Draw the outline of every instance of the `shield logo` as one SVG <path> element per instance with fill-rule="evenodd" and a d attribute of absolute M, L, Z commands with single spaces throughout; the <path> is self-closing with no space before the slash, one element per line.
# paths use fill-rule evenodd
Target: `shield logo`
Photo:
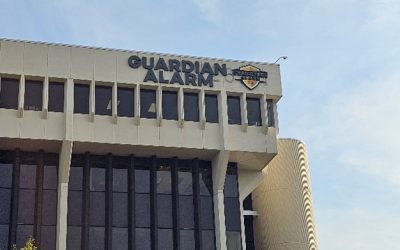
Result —
<path fill-rule="evenodd" d="M 252 65 L 246 65 L 234 70 L 233 71 L 233 75 L 236 76 L 240 76 L 240 78 L 234 79 L 241 81 L 245 86 L 251 90 L 252 90 L 257 87 L 259 83 L 264 81 L 261 81 L 262 78 L 267 78 L 267 72 L 263 71 L 262 71 L 258 68 Z"/>

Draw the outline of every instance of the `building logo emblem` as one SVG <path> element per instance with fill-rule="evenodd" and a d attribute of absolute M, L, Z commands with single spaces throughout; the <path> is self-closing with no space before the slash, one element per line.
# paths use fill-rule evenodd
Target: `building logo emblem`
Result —
<path fill-rule="evenodd" d="M 262 71 L 257 67 L 250 65 L 246 65 L 237 69 L 233 69 L 232 72 L 233 76 L 237 76 L 241 77 L 239 78 L 234 79 L 240 81 L 249 89 L 252 90 L 257 87 L 259 83 L 265 82 L 266 81 L 261 79 L 267 79 L 268 73 L 264 71 Z"/>

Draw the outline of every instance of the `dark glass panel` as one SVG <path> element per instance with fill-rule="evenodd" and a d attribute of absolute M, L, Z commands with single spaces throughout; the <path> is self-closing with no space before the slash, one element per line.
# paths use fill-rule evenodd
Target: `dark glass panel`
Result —
<path fill-rule="evenodd" d="M 141 89 L 140 92 L 140 117 L 145 118 L 156 118 L 156 92 L 155 90 L 151 90 Z"/>
<path fill-rule="evenodd" d="M 225 218 L 226 230 L 229 231 L 234 231 L 239 232 L 241 231 L 240 210 L 239 202 L 239 198 L 226 198 L 225 196 L 224 200 L 225 212 Z"/>
<path fill-rule="evenodd" d="M 158 227 L 161 228 L 172 228 L 172 195 L 157 195 L 157 204 L 158 208 L 157 212 L 158 218 Z"/>
<path fill-rule="evenodd" d="M 82 223 L 82 192 L 80 191 L 69 191 L 68 194 L 68 225 L 81 225 Z"/>
<path fill-rule="evenodd" d="M 261 118 L 261 114 L 260 99 L 258 98 L 248 98 L 246 99 L 247 103 L 247 111 L 248 125 L 251 126 L 261 126 L 262 124 Z"/>
<path fill-rule="evenodd" d="M 103 192 L 90 192 L 90 216 L 89 214 L 90 220 L 90 225 L 93 226 L 104 226 L 105 224 L 105 193 Z"/>
<path fill-rule="evenodd" d="M 213 192 L 212 185 L 212 174 L 211 163 L 209 162 L 200 162 L 199 171 L 199 179 L 200 191 L 200 195 L 205 196 L 211 196 Z"/>
<path fill-rule="evenodd" d="M 19 84 L 19 80 L 17 79 L 13 79 L 1 78 L 0 87 L 0 108 L 11 109 L 18 109 L 18 104 Z"/>
<path fill-rule="evenodd" d="M 172 120 L 178 120 L 178 105 L 177 98 L 178 100 L 177 92 L 169 91 L 163 91 L 162 94 L 162 109 L 163 119 Z"/>
<path fill-rule="evenodd" d="M 116 192 L 127 192 L 128 180 L 128 169 L 121 169 L 113 168 L 113 191 Z"/>
<path fill-rule="evenodd" d="M 240 99 L 240 97 L 234 96 L 229 96 L 227 97 L 228 113 L 228 123 L 231 124 L 236 124 L 240 125 L 242 123 L 241 118 Z"/>
<path fill-rule="evenodd" d="M 189 167 L 184 166 L 180 166 L 178 174 L 178 184 L 179 194 L 184 195 L 192 195 L 193 191 L 193 185 L 191 168 Z"/>
<path fill-rule="evenodd" d="M 42 217 L 42 221 L 43 225 L 56 225 L 57 221 L 57 199 L 58 199 L 56 190 L 43 190 L 43 196 Z"/>
<path fill-rule="evenodd" d="M 210 196 L 203 196 L 201 197 L 200 198 L 200 206 L 201 220 L 201 228 L 204 229 L 214 229 L 214 219 L 213 202 L 213 198 Z"/>
<path fill-rule="evenodd" d="M 136 227 L 150 227 L 150 195 L 148 194 L 136 194 L 135 197 L 135 219 Z"/>
<path fill-rule="evenodd" d="M 251 250 L 255 250 L 254 241 L 253 221 L 253 216 L 244 216 L 245 233 L 246 243 L 246 249 Z"/>
<path fill-rule="evenodd" d="M 91 168 L 90 171 L 90 190 L 93 191 L 105 191 L 105 172 L 106 172 L 105 168 Z"/>
<path fill-rule="evenodd" d="M 194 230 L 180 230 L 180 249 L 191 250 L 195 250 L 195 243 Z"/>
<path fill-rule="evenodd" d="M 9 188 L 11 188 L 12 184 L 12 179 L 13 165 L 11 164 L 6 164 L 0 163 L 0 187 Z"/>
<path fill-rule="evenodd" d="M 74 87 L 74 113 L 87 114 L 89 113 L 89 92 L 90 88 L 89 85 L 85 84 L 75 84 Z"/>
<path fill-rule="evenodd" d="M 198 94 L 196 93 L 184 93 L 184 120 L 187 121 L 191 121 L 198 122 L 199 120 L 199 103 Z"/>
<path fill-rule="evenodd" d="M 240 250 L 242 249 L 241 242 L 241 236 L 240 232 L 234 232 L 228 231 L 226 232 L 227 242 L 227 249 L 232 250 Z"/>
<path fill-rule="evenodd" d="M 171 167 L 167 165 L 161 165 L 158 167 L 157 174 L 157 193 L 160 193 L 171 194 Z"/>
<path fill-rule="evenodd" d="M 205 97 L 205 112 L 206 122 L 213 123 L 217 123 L 219 122 L 218 111 L 218 96 L 216 95 L 210 95 L 206 94 Z"/>
<path fill-rule="evenodd" d="M 83 167 L 71 167 L 70 170 L 69 181 L 69 185 L 68 183 L 69 190 L 82 190 Z"/>
<path fill-rule="evenodd" d="M 201 231 L 202 237 L 202 249 L 205 250 L 215 250 L 215 235 L 214 230 L 203 230 Z"/>
<path fill-rule="evenodd" d="M 151 240 L 150 229 L 144 228 L 136 228 L 135 231 L 135 249 L 138 250 L 150 250 L 151 248 Z"/>
<path fill-rule="evenodd" d="M 274 127 L 275 125 L 274 109 L 274 105 L 273 100 L 269 99 L 267 101 L 268 120 L 268 126 L 270 127 Z"/>
<path fill-rule="evenodd" d="M 56 227 L 54 226 L 42 226 L 41 229 L 41 238 L 40 247 L 41 249 L 50 250 L 55 250 L 56 248 Z"/>
<path fill-rule="evenodd" d="M 227 174 L 225 179 L 224 190 L 224 196 L 227 197 L 238 197 L 238 189 L 237 176 L 235 175 Z"/>
<path fill-rule="evenodd" d="M 243 204 L 243 209 L 246 210 L 253 210 L 252 201 L 252 195 L 251 193 L 244 199 Z"/>
<path fill-rule="evenodd" d="M 105 249 L 104 243 L 105 239 L 104 240 L 105 233 L 104 235 L 105 229 L 104 227 L 89 227 L 89 250 L 100 250 Z"/>
<path fill-rule="evenodd" d="M 9 227 L 8 225 L 0 225 L 0 249 L 9 249 L 8 244 Z"/>
<path fill-rule="evenodd" d="M 180 223 L 179 227 L 183 229 L 189 229 L 194 228 L 194 215 L 193 200 L 193 196 L 179 196 L 179 217 Z"/>
<path fill-rule="evenodd" d="M 67 234 L 67 249 L 70 250 L 74 250 L 81 249 L 81 227 L 69 226 L 68 225 Z"/>
<path fill-rule="evenodd" d="M 139 169 L 135 169 L 135 192 L 138 193 L 149 193 L 150 191 L 150 171 L 148 170 Z"/>
<path fill-rule="evenodd" d="M 118 100 L 117 104 L 118 110 L 117 108 L 118 116 L 123 117 L 134 117 L 134 89 L 132 88 L 118 87 L 117 92 Z"/>
<path fill-rule="evenodd" d="M 95 89 L 95 113 L 98 115 L 111 115 L 112 113 L 112 87 L 110 86 L 96 86 Z"/>
<path fill-rule="evenodd" d="M 19 183 L 20 188 L 26 188 L 35 189 L 36 187 L 36 165 L 21 165 L 20 168 L 20 174 Z"/>
<path fill-rule="evenodd" d="M 112 249 L 115 250 L 128 250 L 128 229 L 126 228 L 113 228 L 112 231 Z"/>
<path fill-rule="evenodd" d="M 113 193 L 113 226 L 118 227 L 127 227 L 128 225 L 128 194 L 126 193 Z"/>
<path fill-rule="evenodd" d="M 64 85 L 63 83 L 55 82 L 50 82 L 49 84 L 48 109 L 49 111 L 56 112 L 63 112 L 64 110 Z"/>
<path fill-rule="evenodd" d="M 10 220 L 10 216 L 11 198 L 11 189 L 6 189 L 0 188 L 0 224 L 8 224 Z"/>
<path fill-rule="evenodd" d="M 27 110 L 41 111 L 42 109 L 42 104 L 43 86 L 43 82 L 39 81 L 32 81 L 28 80 L 26 81 L 25 82 L 25 90 L 24 105 L 24 109 Z"/>
<path fill-rule="evenodd" d="M 17 225 L 17 235 L 16 244 L 18 249 L 19 249 L 25 246 L 26 241 L 28 240 L 29 236 L 33 236 L 33 226 L 31 225 Z"/>
<path fill-rule="evenodd" d="M 172 229 L 158 229 L 158 245 L 157 249 L 160 250 L 173 250 L 173 233 Z"/>
<path fill-rule="evenodd" d="M 35 190 L 25 190 L 21 189 L 23 190 L 19 190 L 19 194 L 18 207 L 24 209 L 19 209 L 18 212 L 18 217 L 17 222 L 23 224 L 33 224 L 34 222 L 35 201 Z"/>
<path fill-rule="evenodd" d="M 45 164 L 44 168 L 43 185 L 43 189 L 57 189 L 58 181 L 58 176 L 57 167 L 55 166 L 46 166 Z"/>

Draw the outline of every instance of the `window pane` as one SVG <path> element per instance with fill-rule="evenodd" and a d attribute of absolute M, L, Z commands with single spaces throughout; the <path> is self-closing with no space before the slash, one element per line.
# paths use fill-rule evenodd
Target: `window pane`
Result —
<path fill-rule="evenodd" d="M 177 109 L 178 111 L 177 96 L 177 92 L 169 91 L 163 91 L 162 94 L 162 107 L 163 119 L 172 120 L 178 120 L 178 114 Z"/>
<path fill-rule="evenodd" d="M 68 225 L 81 225 L 82 223 L 81 219 L 82 217 L 82 192 L 80 191 L 69 191 L 68 194 Z"/>
<path fill-rule="evenodd" d="M 113 168 L 113 191 L 120 192 L 127 192 L 128 172 L 128 170 L 126 169 L 121 169 Z"/>
<path fill-rule="evenodd" d="M 95 89 L 95 113 L 98 115 L 111 115 L 112 113 L 112 87 L 108 86 L 96 86 Z"/>
<path fill-rule="evenodd" d="M 53 250 L 57 249 L 56 248 L 56 227 L 54 226 L 42 226 L 41 229 L 41 236 L 40 249 Z"/>
<path fill-rule="evenodd" d="M 135 192 L 138 193 L 149 193 L 150 191 L 150 171 L 148 170 L 139 169 L 135 169 Z"/>
<path fill-rule="evenodd" d="M 75 84 L 74 87 L 74 113 L 88 114 L 89 112 L 89 85 L 85 84 Z"/>
<path fill-rule="evenodd" d="M 68 183 L 69 190 L 82 190 L 82 184 L 83 172 L 83 168 L 81 167 L 72 167 L 70 168 L 69 185 Z"/>
<path fill-rule="evenodd" d="M 9 226 L 7 225 L 0 225 L 0 249 L 11 249 L 8 246 L 8 242 Z"/>
<path fill-rule="evenodd" d="M 150 227 L 150 195 L 148 194 L 136 194 L 135 197 L 135 219 L 136 227 Z"/>
<path fill-rule="evenodd" d="M 41 111 L 42 109 L 42 103 L 43 87 L 43 83 L 40 81 L 31 81 L 27 80 L 26 82 L 25 80 L 25 92 L 24 105 L 24 109 L 27 110 Z"/>
<path fill-rule="evenodd" d="M 104 226 L 105 224 L 105 193 L 103 192 L 90 192 L 90 225 L 95 226 Z"/>
<path fill-rule="evenodd" d="M 19 208 L 24 208 L 18 210 L 18 218 L 17 222 L 23 224 L 34 224 L 34 220 L 35 202 L 35 190 L 25 190 L 21 189 L 23 190 L 19 190 L 18 205 Z"/>
<path fill-rule="evenodd" d="M 104 244 L 104 234 L 105 230 L 104 227 L 90 227 L 89 230 L 89 250 L 98 250 L 105 249 Z"/>
<path fill-rule="evenodd" d="M 215 250 L 215 235 L 214 230 L 203 230 L 201 231 L 202 235 L 202 249 L 205 250 Z"/>
<path fill-rule="evenodd" d="M 136 228 L 135 231 L 135 249 L 138 250 L 150 250 L 151 248 L 151 240 L 150 229 L 144 228 Z"/>
<path fill-rule="evenodd" d="M 49 111 L 58 112 L 63 112 L 64 110 L 64 84 L 62 83 L 54 82 L 50 82 L 49 84 L 48 109 Z"/>
<path fill-rule="evenodd" d="M 211 196 L 213 192 L 212 185 L 212 174 L 211 163 L 209 162 L 200 162 L 199 171 L 199 179 L 200 191 L 200 195 L 205 196 Z"/>
<path fill-rule="evenodd" d="M 55 166 L 46 166 L 45 164 L 44 168 L 43 187 L 45 189 L 57 189 L 58 182 L 58 178 L 57 167 Z"/>
<path fill-rule="evenodd" d="M 198 94 L 196 93 L 184 93 L 184 120 L 187 121 L 193 121 L 198 122 L 199 120 L 199 103 Z"/>
<path fill-rule="evenodd" d="M 267 100 L 267 104 L 268 118 L 268 125 L 269 127 L 273 127 L 275 126 L 274 109 L 274 105 L 273 100 L 269 100 L 271 99 Z"/>
<path fill-rule="evenodd" d="M 190 229 L 194 228 L 194 215 L 193 200 L 193 196 L 179 196 L 179 217 L 180 223 L 179 227 L 183 229 Z"/>
<path fill-rule="evenodd" d="M 105 191 L 105 169 L 103 168 L 91 168 L 90 171 L 90 190 L 93 191 Z"/>
<path fill-rule="evenodd" d="M 18 249 L 25 246 L 25 244 L 28 238 L 33 235 L 33 226 L 31 225 L 17 225 L 17 237 L 16 244 Z"/>
<path fill-rule="evenodd" d="M 113 226 L 118 227 L 127 227 L 128 225 L 128 194 L 126 193 L 113 193 Z"/>
<path fill-rule="evenodd" d="M 180 247 L 181 249 L 190 250 L 195 250 L 195 245 L 194 230 L 180 230 Z"/>
<path fill-rule="evenodd" d="M 224 198 L 225 214 L 225 218 L 226 230 L 229 231 L 233 231 L 240 232 L 241 230 L 240 211 L 239 202 L 239 198 Z"/>
<path fill-rule="evenodd" d="M 235 175 L 227 174 L 225 179 L 224 190 L 224 196 L 227 197 L 238 197 L 238 189 L 237 176 Z"/>
<path fill-rule="evenodd" d="M 227 239 L 227 249 L 232 250 L 240 250 L 242 249 L 241 242 L 241 237 L 240 232 L 231 232 L 227 231 L 226 233 Z"/>
<path fill-rule="evenodd" d="M 19 84 L 19 80 L 15 79 L 13 79 L 1 78 L 0 87 L 0 108 L 11 109 L 16 109 L 18 108 L 18 104 Z"/>
<path fill-rule="evenodd" d="M 190 172 L 184 172 L 180 170 L 178 173 L 178 182 L 179 194 L 184 195 L 192 195 L 193 191 L 192 173 Z"/>
<path fill-rule="evenodd" d="M 10 221 L 10 215 L 11 197 L 11 189 L 6 189 L 0 188 L 0 195 L 1 199 L 0 204 L 0 224 L 8 224 Z"/>
<path fill-rule="evenodd" d="M 203 196 L 199 198 L 201 203 L 200 205 L 201 219 L 201 228 L 204 229 L 214 229 L 214 216 L 213 203 L 213 199 L 211 196 L 205 197 L 207 196 Z"/>
<path fill-rule="evenodd" d="M 240 125 L 241 123 L 241 116 L 240 101 L 240 97 L 233 96 L 229 96 L 227 97 L 228 111 L 228 123 L 231 124 L 236 124 Z"/>
<path fill-rule="evenodd" d="M 118 87 L 117 92 L 118 100 L 117 104 L 118 110 L 118 116 L 125 117 L 134 117 L 134 89 L 132 88 L 128 88 Z"/>
<path fill-rule="evenodd" d="M 210 95 L 206 94 L 205 97 L 205 110 L 206 122 L 213 123 L 217 123 L 219 122 L 218 113 L 218 96 L 216 95 Z"/>
<path fill-rule="evenodd" d="M 12 177 L 13 165 L 11 164 L 4 164 L 0 163 L 0 187 L 11 188 L 12 184 Z"/>
<path fill-rule="evenodd" d="M 158 229 L 158 248 L 156 249 L 163 250 L 173 250 L 173 233 L 172 229 Z"/>
<path fill-rule="evenodd" d="M 159 166 L 159 170 L 157 170 L 157 193 L 160 193 L 171 194 L 171 170 L 170 166 Z"/>
<path fill-rule="evenodd" d="M 57 221 L 57 199 L 58 199 L 56 190 L 43 190 L 43 196 L 42 217 L 42 221 L 43 225 L 56 225 Z"/>
<path fill-rule="evenodd" d="M 261 114 L 260 99 L 258 98 L 247 98 L 247 111 L 248 125 L 251 126 L 261 126 L 262 124 L 261 118 Z"/>
<path fill-rule="evenodd" d="M 112 249 L 115 250 L 128 250 L 128 229 L 126 228 L 113 228 L 112 231 Z"/>
<path fill-rule="evenodd" d="M 140 92 L 140 117 L 147 118 L 156 118 L 156 92 L 153 90 L 149 90 L 141 89 Z"/>
<path fill-rule="evenodd" d="M 68 250 L 72 250 L 81 249 L 81 227 L 78 227 L 68 226 L 67 239 L 67 248 Z"/>
<path fill-rule="evenodd" d="M 20 188 L 28 188 L 32 189 L 36 188 L 36 165 L 21 165 L 20 168 L 20 176 L 19 180 Z"/>
<path fill-rule="evenodd" d="M 158 227 L 161 228 L 172 228 L 172 195 L 157 195 L 157 203 L 158 209 L 157 213 L 158 217 Z"/>

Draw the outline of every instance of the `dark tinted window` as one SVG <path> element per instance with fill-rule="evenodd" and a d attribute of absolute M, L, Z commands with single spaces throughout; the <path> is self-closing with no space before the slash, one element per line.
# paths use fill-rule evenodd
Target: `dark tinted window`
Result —
<path fill-rule="evenodd" d="M 58 176 L 57 167 L 55 166 L 46 166 L 45 164 L 44 168 L 43 185 L 43 189 L 53 189 L 53 190 L 57 189 L 58 180 Z"/>
<path fill-rule="evenodd" d="M 116 192 L 127 192 L 128 178 L 128 170 L 126 169 L 121 169 L 113 168 L 113 191 Z"/>
<path fill-rule="evenodd" d="M 182 195 L 192 195 L 193 191 L 193 185 L 191 168 L 180 168 L 178 174 L 178 184 L 179 194 Z"/>
<path fill-rule="evenodd" d="M 261 114 L 260 99 L 256 98 L 247 98 L 247 111 L 248 125 L 251 126 L 261 126 L 262 124 L 261 118 Z"/>
<path fill-rule="evenodd" d="M 95 226 L 104 226 L 105 224 L 105 193 L 103 192 L 90 192 L 90 225 Z"/>
<path fill-rule="evenodd" d="M 205 112 L 206 122 L 213 123 L 217 123 L 219 122 L 218 113 L 218 96 L 216 95 L 212 95 L 206 94 L 205 97 Z"/>
<path fill-rule="evenodd" d="M 19 189 L 18 202 L 18 207 L 23 207 L 24 209 L 19 210 L 18 213 L 18 220 L 17 218 L 18 223 L 23 224 L 34 224 L 35 201 L 35 197 L 36 193 L 35 190 L 31 190 L 21 189 L 20 191 Z"/>
<path fill-rule="evenodd" d="M 241 116 L 240 101 L 240 97 L 234 96 L 229 96 L 227 97 L 228 111 L 228 123 L 231 124 L 241 124 Z"/>
<path fill-rule="evenodd" d="M 147 118 L 156 118 L 156 91 L 154 90 L 149 90 L 141 89 L 140 92 L 140 117 Z"/>
<path fill-rule="evenodd" d="M 12 182 L 12 174 L 13 166 L 10 164 L 6 164 L 0 163 L 0 188 L 2 187 L 7 188 L 11 188 Z"/>
<path fill-rule="evenodd" d="M 240 233 L 241 227 L 240 218 L 240 214 L 239 199 L 235 197 L 236 198 L 227 198 L 227 196 L 224 200 L 225 210 L 226 231 L 239 231 Z"/>
<path fill-rule="evenodd" d="M 201 229 L 213 229 L 214 227 L 214 221 L 213 204 L 213 200 L 212 196 L 201 196 L 200 199 L 201 199 L 200 203 L 201 207 L 200 206 L 201 220 Z"/>
<path fill-rule="evenodd" d="M 179 215 L 178 215 L 180 219 L 180 228 L 185 229 L 189 229 L 194 228 L 194 215 L 193 200 L 193 196 L 179 196 Z"/>
<path fill-rule="evenodd" d="M 268 101 L 267 99 L 267 104 L 268 120 L 268 125 L 269 127 L 273 127 L 275 126 L 274 109 L 274 105 L 273 100 L 269 99 Z"/>
<path fill-rule="evenodd" d="M 83 224 L 82 223 L 82 192 L 80 191 L 71 191 L 71 189 L 68 193 L 68 225 L 74 226 Z"/>
<path fill-rule="evenodd" d="M 25 246 L 26 240 L 27 238 L 28 240 L 29 236 L 32 236 L 34 231 L 33 225 L 18 225 L 17 228 L 17 244 L 16 244 L 18 249 L 24 246 Z"/>
<path fill-rule="evenodd" d="M 10 215 L 11 199 L 11 189 L 6 189 L 0 188 L 0 195 L 1 199 L 0 206 L 0 225 L 3 224 L 8 224 L 10 219 Z"/>
<path fill-rule="evenodd" d="M 196 93 L 184 93 L 184 120 L 187 121 L 193 121 L 198 122 L 199 120 L 199 103 L 198 94 Z"/>
<path fill-rule="evenodd" d="M 54 82 L 50 82 L 49 84 L 48 109 L 49 111 L 56 112 L 63 112 L 64 110 L 64 84 L 62 83 Z"/>
<path fill-rule="evenodd" d="M 199 178 L 200 194 L 203 196 L 211 196 L 213 192 L 212 185 L 212 174 L 211 163 L 209 162 L 200 162 L 199 171 Z"/>
<path fill-rule="evenodd" d="M 42 103 L 43 87 L 43 83 L 40 81 L 33 81 L 27 80 L 25 83 L 25 92 L 24 105 L 24 109 L 27 110 L 41 111 L 42 109 Z"/>
<path fill-rule="evenodd" d="M 166 163 L 165 165 L 161 165 L 158 167 L 157 174 L 157 193 L 171 194 L 171 168 Z"/>
<path fill-rule="evenodd" d="M 69 181 L 68 186 L 69 190 L 82 190 L 83 167 L 73 167 L 71 166 L 69 175 Z"/>
<path fill-rule="evenodd" d="M 105 172 L 106 172 L 104 168 L 91 168 L 90 171 L 90 190 L 93 191 L 105 191 Z"/>
<path fill-rule="evenodd" d="M 157 204 L 158 208 L 157 211 L 158 227 L 161 228 L 172 228 L 172 195 L 159 195 L 161 194 L 157 195 Z"/>
<path fill-rule="evenodd" d="M 35 189 L 36 187 L 36 165 L 21 165 L 20 168 L 20 173 L 19 180 L 20 184 L 19 186 L 20 188 L 24 188 Z"/>
<path fill-rule="evenodd" d="M 151 248 L 151 242 L 150 229 L 144 228 L 136 228 L 135 233 L 135 249 L 138 250 L 150 250 Z"/>
<path fill-rule="evenodd" d="M 237 197 L 238 195 L 238 189 L 237 176 L 232 174 L 227 174 L 225 180 L 224 189 L 224 193 L 225 197 Z"/>
<path fill-rule="evenodd" d="M 42 216 L 42 225 L 44 225 L 55 226 L 57 221 L 57 191 L 55 190 L 43 190 L 43 199 Z"/>
<path fill-rule="evenodd" d="M 88 114 L 89 112 L 89 89 L 90 89 L 89 85 L 85 84 L 75 84 L 74 87 L 74 113 Z"/>
<path fill-rule="evenodd" d="M 202 230 L 202 249 L 205 250 L 215 250 L 215 235 L 214 230 Z"/>
<path fill-rule="evenodd" d="M 0 87 L 0 108 L 11 109 L 16 109 L 18 108 L 18 104 L 19 84 L 19 80 L 15 79 L 13 79 L 1 78 Z"/>
<path fill-rule="evenodd" d="M 104 244 L 105 238 L 104 240 L 105 233 L 104 235 L 105 229 L 104 227 L 90 227 L 89 230 L 89 250 L 100 250 L 105 249 Z"/>
<path fill-rule="evenodd" d="M 115 250 L 128 250 L 128 229 L 126 228 L 113 228 L 112 231 L 112 249 Z"/>
<path fill-rule="evenodd" d="M 7 225 L 1 225 L 0 223 L 0 249 L 8 249 L 8 240 L 9 226 Z"/>
<path fill-rule="evenodd" d="M 126 193 L 113 193 L 113 226 L 118 227 L 127 227 L 128 225 L 128 194 Z"/>
<path fill-rule="evenodd" d="M 172 120 L 178 120 L 178 111 L 177 96 L 177 92 L 169 91 L 163 91 L 162 94 L 162 109 L 163 119 Z"/>
<path fill-rule="evenodd" d="M 189 250 L 193 250 L 195 249 L 195 245 L 194 230 L 180 230 L 180 248 L 182 249 Z"/>
<path fill-rule="evenodd" d="M 135 221 L 136 227 L 150 227 L 150 195 L 148 194 L 135 194 Z"/>
<path fill-rule="evenodd" d="M 68 225 L 67 234 L 67 249 L 71 250 L 80 249 L 81 249 L 81 227 L 69 226 Z"/>
<path fill-rule="evenodd" d="M 41 229 L 41 237 L 40 248 L 42 249 L 51 250 L 55 250 L 56 248 L 56 227 L 54 226 L 42 226 Z"/>
<path fill-rule="evenodd" d="M 95 113 L 98 115 L 111 115 L 112 113 L 112 87 L 110 86 L 96 86 L 95 89 Z"/>
<path fill-rule="evenodd" d="M 150 191 L 150 171 L 145 169 L 135 169 L 135 192 L 138 193 L 149 193 Z"/>
<path fill-rule="evenodd" d="M 135 89 L 131 88 L 118 87 L 117 94 L 118 98 L 117 96 L 118 101 L 117 102 L 118 111 L 118 116 L 125 117 L 134 117 L 134 90 Z"/>
<path fill-rule="evenodd" d="M 172 229 L 158 229 L 158 245 L 157 249 L 160 250 L 173 250 L 173 233 Z"/>

